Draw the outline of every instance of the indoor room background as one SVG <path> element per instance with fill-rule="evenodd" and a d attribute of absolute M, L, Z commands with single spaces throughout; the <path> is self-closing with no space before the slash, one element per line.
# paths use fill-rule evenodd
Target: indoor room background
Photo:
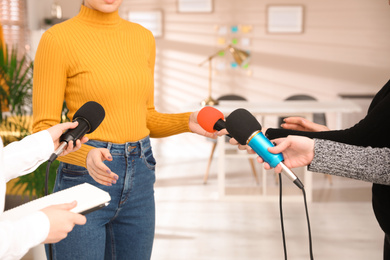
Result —
<path fill-rule="evenodd" d="M 251 101 L 279 101 L 296 94 L 308 94 L 319 100 L 341 99 L 341 95 L 373 95 L 389 80 L 390 62 L 390 9 L 386 0 L 302 0 L 298 1 L 256 0 L 213 0 L 211 12 L 178 12 L 178 0 L 124 0 L 120 10 L 120 15 L 127 19 L 130 12 L 160 12 L 162 16 L 162 25 L 161 34 L 156 36 L 157 56 L 155 72 L 155 105 L 160 112 L 179 112 L 200 109 L 199 103 L 208 96 L 208 65 L 197 66 L 209 56 L 233 42 L 237 47 L 250 52 L 251 57 L 249 66 L 245 68 L 231 65 L 232 58 L 227 54 L 213 60 L 212 91 L 213 99 L 225 94 L 239 94 Z M 267 26 L 267 13 L 270 5 L 301 5 L 303 9 L 303 18 L 302 31 L 298 33 L 269 33 Z M 42 20 L 50 15 L 52 0 L 28 0 L 28 22 L 31 32 L 32 56 L 39 41 L 42 30 Z M 204 150 L 210 146 L 203 138 L 192 138 L 185 134 L 156 141 L 174 147 L 185 142 L 191 149 L 186 153 L 178 152 L 177 156 L 204 157 Z M 75 16 L 78 12 L 81 1 L 58 0 L 57 3 L 62 7 L 63 19 Z M 336 125 L 333 115 L 328 115 L 328 126 L 333 129 Z M 155 152 L 164 155 L 157 148 Z"/>
<path fill-rule="evenodd" d="M 212 98 L 228 94 L 238 94 L 253 102 L 282 101 L 295 94 L 308 94 L 321 101 L 351 99 L 359 103 L 363 112 L 343 115 L 345 128 L 356 122 L 365 114 L 372 97 L 390 78 L 390 8 L 388 0 L 211 0 L 212 7 L 201 12 L 184 10 L 179 11 L 179 0 L 124 0 L 119 12 L 122 18 L 131 20 L 134 14 L 157 14 L 158 27 L 154 30 L 157 50 L 155 73 L 155 104 L 158 112 L 173 113 L 199 110 L 201 101 L 208 97 L 209 75 L 208 63 L 198 66 L 209 57 L 230 45 L 248 52 L 251 60 L 244 66 L 237 65 L 229 53 L 219 54 L 212 60 Z M 258 259 L 252 256 L 265 255 L 264 259 L 282 259 L 280 227 L 277 202 L 255 204 L 251 202 L 218 200 L 216 159 L 212 164 L 209 183 L 203 186 L 203 178 L 212 143 L 204 137 L 186 133 L 162 139 L 153 139 L 153 148 L 157 161 L 156 182 L 157 220 L 154 259 L 213 259 Z M 383 236 L 373 214 L 371 206 L 371 183 L 338 178 L 342 182 L 331 185 L 319 174 L 320 178 L 314 179 L 314 188 L 321 191 L 321 204 L 317 200 L 310 204 L 316 259 L 359 259 L 371 259 L 373 251 L 377 257 L 381 255 Z M 26 0 L 27 19 L 29 55 L 33 58 L 42 33 L 51 26 L 44 21 L 52 17 L 53 2 L 61 6 L 62 20 L 76 16 L 80 8 L 82 0 Z M 270 7 L 290 6 L 299 7 L 302 12 L 302 24 L 293 32 L 273 32 L 268 22 Z M 288 231 L 290 244 L 298 243 L 307 246 L 306 230 L 303 205 L 285 204 L 289 222 L 301 221 Z M 248 162 L 231 160 L 229 170 L 242 167 L 250 171 Z M 332 129 L 337 127 L 336 116 L 330 112 L 327 116 L 328 127 Z M 336 190 L 346 196 L 346 201 L 335 201 L 332 192 Z M 239 172 L 234 180 L 244 176 L 255 187 L 252 175 Z M 265 122 L 265 127 L 277 126 L 276 118 L 269 117 Z M 291 250 L 299 257 L 289 259 L 305 259 L 297 247 Z M 303 226 L 305 234 L 296 233 Z M 352 241 L 344 247 L 345 240 Z M 257 169 L 263 168 L 258 164 Z"/>

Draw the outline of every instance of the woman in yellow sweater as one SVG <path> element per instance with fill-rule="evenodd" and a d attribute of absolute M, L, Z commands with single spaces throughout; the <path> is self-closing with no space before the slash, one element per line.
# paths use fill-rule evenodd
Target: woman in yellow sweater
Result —
<path fill-rule="evenodd" d="M 64 100 L 69 110 L 68 116 L 72 118 L 76 111 L 87 101 L 96 101 L 104 107 L 106 115 L 101 125 L 87 137 L 91 140 L 82 146 L 78 151 L 60 158 L 61 163 L 59 167 L 55 187 L 55 191 L 86 182 L 94 184 L 110 193 L 112 200 L 107 207 L 87 215 L 87 225 L 77 227 L 62 241 L 53 245 L 54 259 L 134 259 L 139 260 L 150 259 L 155 229 L 155 206 L 154 202 L 155 162 L 150 145 L 149 137 L 164 137 L 186 132 L 192 132 L 210 137 L 196 122 L 197 113 L 164 114 L 156 111 L 154 107 L 154 87 L 155 41 L 150 31 L 137 24 L 129 22 L 119 17 L 118 10 L 122 0 L 85 0 L 78 15 L 71 19 L 54 26 L 44 33 L 40 42 L 35 59 L 34 72 L 33 103 L 34 133 L 59 123 Z"/>

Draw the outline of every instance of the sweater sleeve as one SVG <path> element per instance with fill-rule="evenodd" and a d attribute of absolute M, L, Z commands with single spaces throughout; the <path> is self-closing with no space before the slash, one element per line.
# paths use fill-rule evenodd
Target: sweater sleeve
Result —
<path fill-rule="evenodd" d="M 150 136 L 156 138 L 165 137 L 177 134 L 186 132 L 190 132 L 189 126 L 189 122 L 190 112 L 187 113 L 169 114 L 160 113 L 154 110 L 150 110 L 148 113 L 148 127 L 150 131 Z"/>
<path fill-rule="evenodd" d="M 150 136 L 156 138 L 165 137 L 177 134 L 186 132 L 190 132 L 189 126 L 189 122 L 190 112 L 186 113 L 179 113 L 175 114 L 161 113 L 156 111 L 154 105 L 154 90 L 150 95 L 147 106 L 148 107 L 147 118 L 147 126 L 150 131 Z M 156 50 L 155 41 L 152 35 L 150 33 L 151 40 L 148 42 L 152 43 L 150 44 L 149 67 L 151 71 L 153 78 L 154 76 L 154 70 L 155 64 Z"/>
<path fill-rule="evenodd" d="M 325 140 L 315 139 L 314 152 L 314 157 L 308 168 L 311 171 L 324 173 L 366 181 L 376 183 L 390 185 L 390 148 L 381 148 L 363 147 L 351 145 Z"/>

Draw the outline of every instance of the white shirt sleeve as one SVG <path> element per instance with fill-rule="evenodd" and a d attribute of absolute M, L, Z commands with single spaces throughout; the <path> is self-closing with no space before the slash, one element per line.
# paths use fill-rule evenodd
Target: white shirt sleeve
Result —
<path fill-rule="evenodd" d="M 15 141 L 4 147 L 1 153 L 0 164 L 1 173 L 7 183 L 11 179 L 24 175 L 33 171 L 42 163 L 49 159 L 50 155 L 54 152 L 54 145 L 50 133 L 47 131 L 42 131 L 26 137 L 20 141 Z"/>
<path fill-rule="evenodd" d="M 8 260 L 15 259 L 20 259 L 27 253 L 29 249 L 36 246 L 44 241 L 48 235 L 50 226 L 49 220 L 47 216 L 41 211 L 36 212 L 16 221 L 0 221 L 0 259 Z"/>
<path fill-rule="evenodd" d="M 11 179 L 28 173 L 34 171 L 39 165 L 47 160 L 54 151 L 54 145 L 49 131 L 42 131 L 24 138 L 20 141 L 14 142 L 3 148 L 3 146 L 0 138 L 0 212 L 2 212 L 4 207 L 5 189 L 5 183 Z M 14 221 L 0 221 L 0 259 L 19 259 L 31 248 L 43 242 L 49 234 L 50 224 L 48 217 L 42 211 L 37 211 L 22 218 Z"/>

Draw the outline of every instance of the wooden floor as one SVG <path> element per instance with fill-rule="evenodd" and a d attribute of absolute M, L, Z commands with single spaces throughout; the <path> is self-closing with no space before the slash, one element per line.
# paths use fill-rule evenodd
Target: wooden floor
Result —
<path fill-rule="evenodd" d="M 206 185 L 201 184 L 205 162 L 181 162 L 174 165 L 164 164 L 159 167 L 156 186 L 157 216 L 156 234 L 152 260 L 225 260 L 284 259 L 280 217 L 278 200 L 269 202 L 231 201 L 218 199 L 216 173 L 214 172 Z M 377 223 L 371 207 L 371 184 L 339 177 L 332 176 L 332 185 L 323 174 L 313 174 L 313 201 L 308 206 L 312 236 L 314 259 L 340 260 L 351 259 L 357 260 L 382 258 L 383 235 Z M 309 259 L 309 245 L 308 232 L 303 197 L 301 202 L 283 202 L 283 211 L 288 259 Z M 245 183 L 252 188 L 256 186 L 248 165 L 247 172 L 241 172 L 231 167 L 227 175 L 228 181 L 233 187 L 240 183 Z M 277 188 L 272 172 L 268 172 L 271 184 Z M 296 187 L 286 181 L 282 181 L 284 189 Z M 243 188 L 241 193 L 243 196 L 248 188 Z"/>
<path fill-rule="evenodd" d="M 212 165 L 207 185 L 203 185 L 203 177 L 207 162 L 208 151 L 199 157 L 177 155 L 182 151 L 172 151 L 169 146 L 156 152 L 157 165 L 156 172 L 157 180 L 155 186 L 156 210 L 156 232 L 152 260 L 225 260 L 284 259 L 278 199 L 266 202 L 255 201 L 220 199 L 217 192 L 216 161 Z M 313 173 L 313 201 L 308 204 L 312 236 L 314 259 L 319 260 L 369 260 L 382 259 L 383 234 L 376 221 L 371 204 L 371 184 L 339 177 L 332 176 L 332 185 L 323 174 Z M 309 259 L 309 245 L 308 232 L 303 199 L 299 202 L 283 202 L 283 210 L 288 260 Z M 232 161 L 228 163 L 227 182 L 228 189 L 234 190 L 234 194 L 248 195 L 258 188 L 252 176 L 249 164 L 245 161 Z M 260 174 L 267 174 L 268 188 L 278 191 L 279 187 L 272 172 L 260 172 L 261 167 L 258 163 L 257 168 Z M 282 182 L 284 191 L 297 189 L 285 177 Z M 27 260 L 33 259 L 31 252 L 22 259 Z M 290 195 L 284 192 L 283 199 Z"/>

